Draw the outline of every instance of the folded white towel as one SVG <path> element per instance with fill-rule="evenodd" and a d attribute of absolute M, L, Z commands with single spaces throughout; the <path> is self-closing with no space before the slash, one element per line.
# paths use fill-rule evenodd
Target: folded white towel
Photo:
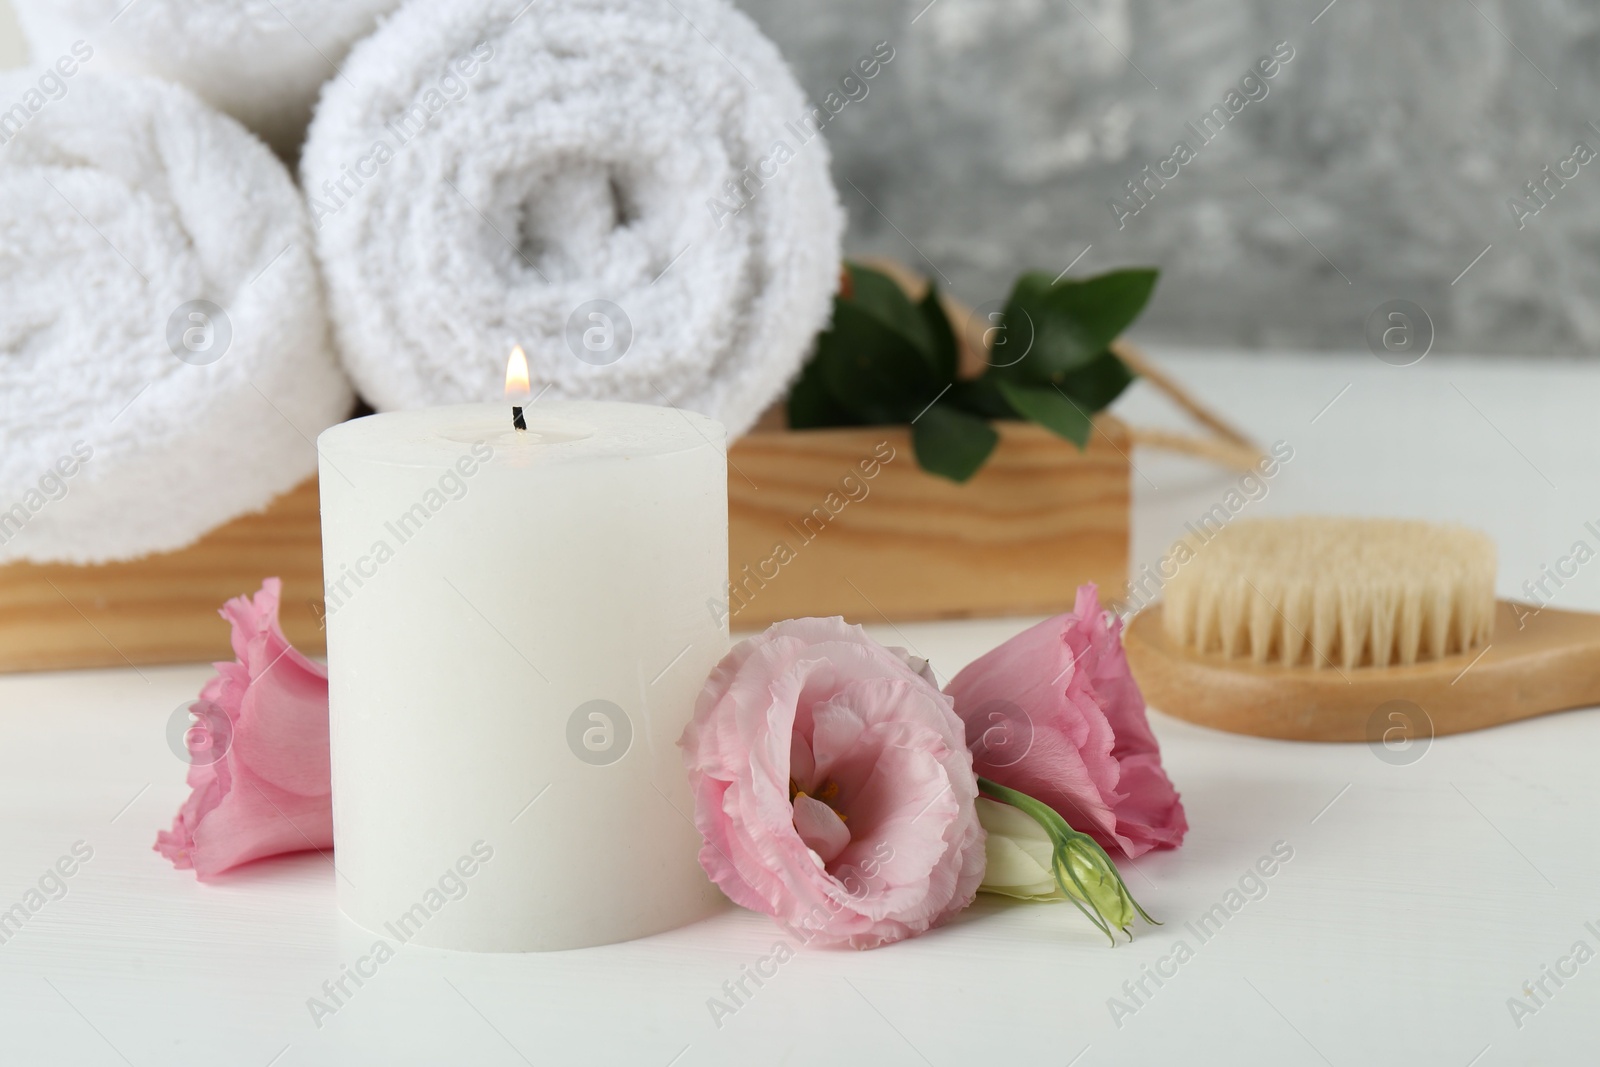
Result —
<path fill-rule="evenodd" d="M 397 7 L 400 0 L 17 0 L 12 1 L 36 66 L 50 66 L 80 39 L 95 53 L 91 68 L 101 73 L 126 72 L 150 74 L 185 84 L 213 106 L 239 119 L 288 159 L 298 153 L 318 90 L 335 72 L 352 42 L 371 32 L 378 18 Z"/>
<path fill-rule="evenodd" d="M 302 185 L 309 199 L 342 358 L 362 395 L 380 410 L 499 398 L 511 343 L 525 345 L 537 390 L 557 396 L 669 403 L 710 415 L 740 434 L 782 393 L 828 315 L 837 283 L 843 214 L 828 176 L 828 153 L 798 86 L 774 46 L 724 0 L 413 0 L 351 51 L 343 77 L 326 85 L 301 161 Z"/>
<path fill-rule="evenodd" d="M 332 352 L 304 204 L 283 164 L 243 128 L 176 85 L 133 75 L 104 80 L 82 70 L 65 79 L 56 69 L 0 74 L 0 417 L 0 560 L 99 562 L 181 547 L 222 522 L 262 506 L 316 470 L 315 435 L 349 413 L 354 398 Z"/>

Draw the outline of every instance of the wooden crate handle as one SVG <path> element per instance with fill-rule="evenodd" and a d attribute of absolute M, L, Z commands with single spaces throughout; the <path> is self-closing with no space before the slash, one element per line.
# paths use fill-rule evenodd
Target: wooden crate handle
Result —
<path fill-rule="evenodd" d="M 1156 429 L 1130 428 L 1135 444 L 1177 452 L 1211 460 L 1238 470 L 1252 470 L 1265 456 L 1260 446 L 1222 417 L 1205 406 L 1174 379 L 1148 359 L 1142 351 L 1124 338 L 1117 338 L 1111 345 L 1112 351 L 1140 376 L 1215 434 L 1213 438 L 1196 437 Z"/>

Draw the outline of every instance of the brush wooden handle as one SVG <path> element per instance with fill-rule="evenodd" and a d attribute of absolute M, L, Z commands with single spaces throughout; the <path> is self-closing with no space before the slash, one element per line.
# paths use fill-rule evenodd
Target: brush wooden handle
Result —
<path fill-rule="evenodd" d="M 1470 731 L 1561 710 L 1600 704 L 1600 615 L 1544 609 L 1499 601 L 1492 642 L 1469 653 L 1405 667 L 1354 668 L 1266 665 L 1178 647 L 1166 636 L 1159 605 L 1139 613 L 1126 630 L 1125 645 L 1130 664 L 1148 704 L 1163 712 L 1198 724 L 1235 733 L 1292 740 L 1381 742 L 1392 727 L 1385 705 L 1400 700 L 1419 707 L 1426 717 L 1420 732 L 1428 736 Z"/>

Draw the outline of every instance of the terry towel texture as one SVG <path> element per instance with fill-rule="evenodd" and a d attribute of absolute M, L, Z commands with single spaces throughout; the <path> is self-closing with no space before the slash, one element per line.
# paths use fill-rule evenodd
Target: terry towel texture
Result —
<path fill-rule="evenodd" d="M 0 425 L 0 560 L 100 562 L 182 547 L 222 522 L 262 506 L 315 471 L 315 434 L 349 414 L 353 397 L 331 349 L 304 203 L 281 162 L 243 128 L 176 85 L 132 75 L 109 81 L 80 70 L 55 100 L 39 90 L 38 70 L 0 74 L 0 109 L 21 100 L 27 122 L 0 133 Z"/>
<path fill-rule="evenodd" d="M 725 0 L 413 0 L 352 50 L 341 76 L 326 85 L 300 163 L 342 357 L 361 394 L 379 410 L 501 399 L 507 351 L 517 341 L 526 348 L 537 394 L 675 404 L 719 419 L 737 436 L 782 394 L 829 314 L 838 276 L 843 214 L 828 176 L 828 155 L 807 103 L 775 47 Z"/>
<path fill-rule="evenodd" d="M 93 71 L 145 73 L 185 84 L 213 106 L 239 119 L 288 159 L 298 153 L 316 95 L 354 41 L 372 31 L 378 17 L 398 7 L 399 0 L 47 0 L 11 0 L 29 43 L 33 65 L 50 66 L 79 39 L 94 49 Z"/>

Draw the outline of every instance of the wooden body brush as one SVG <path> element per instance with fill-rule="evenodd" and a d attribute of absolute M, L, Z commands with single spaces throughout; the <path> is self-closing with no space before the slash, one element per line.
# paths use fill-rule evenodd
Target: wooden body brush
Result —
<path fill-rule="evenodd" d="M 1188 721 L 1233 732 L 1296 740 L 1378 742 L 1400 729 L 1409 737 L 1467 731 L 1565 709 L 1600 704 L 1600 615 L 1535 608 L 1494 598 L 1495 550 L 1489 537 L 1463 528 L 1400 520 L 1297 518 L 1245 520 L 1180 541 L 1162 564 L 1174 572 L 1164 587 L 1164 603 L 1140 612 L 1128 627 L 1124 644 L 1136 679 L 1151 706 Z"/>

